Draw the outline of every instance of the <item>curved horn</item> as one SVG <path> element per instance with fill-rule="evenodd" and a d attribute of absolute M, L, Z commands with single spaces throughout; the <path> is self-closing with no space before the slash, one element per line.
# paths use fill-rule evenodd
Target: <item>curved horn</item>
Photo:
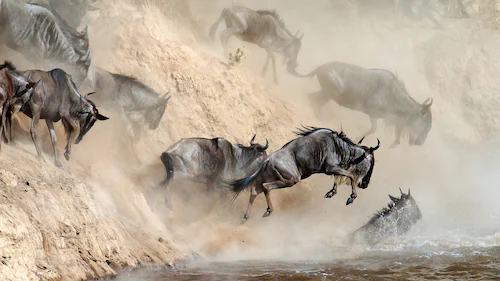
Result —
<path fill-rule="evenodd" d="M 264 147 L 263 146 L 262 150 L 266 150 L 268 147 L 269 145 L 267 137 L 266 139 L 266 143 Z"/>
<path fill-rule="evenodd" d="M 254 140 L 255 142 L 256 133 L 251 140 L 250 143 L 252 145 L 254 145 Z"/>
<path fill-rule="evenodd" d="M 160 98 L 162 99 L 166 99 L 168 94 L 169 94 L 169 91 L 168 91 Z"/>
<path fill-rule="evenodd" d="M 377 139 L 377 145 L 376 146 L 369 149 L 371 153 L 372 152 L 376 150 L 380 147 L 380 142 L 378 138 Z"/>
<path fill-rule="evenodd" d="M 359 141 L 357 144 L 360 145 L 364 139 L 365 137 L 364 135 Z"/>
<path fill-rule="evenodd" d="M 87 98 L 91 95 L 96 93 L 94 92 L 92 92 L 87 94 L 86 93 L 85 98 Z"/>
<path fill-rule="evenodd" d="M 422 111 L 420 112 L 424 113 L 429 110 L 432 104 L 433 104 L 433 100 L 432 97 L 428 98 L 422 105 Z"/>

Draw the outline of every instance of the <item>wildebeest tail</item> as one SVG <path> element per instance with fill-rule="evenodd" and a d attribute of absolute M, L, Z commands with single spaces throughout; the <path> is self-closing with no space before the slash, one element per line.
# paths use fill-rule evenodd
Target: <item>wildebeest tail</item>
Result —
<path fill-rule="evenodd" d="M 209 34 L 211 40 L 214 40 L 215 36 L 218 26 L 222 20 L 226 17 L 226 14 L 228 10 L 227 8 L 224 8 L 221 13 L 219 19 L 212 25 L 210 29 Z"/>
<path fill-rule="evenodd" d="M 230 183 L 230 188 L 233 193 L 235 193 L 234 198 L 233 196 L 233 201 L 237 198 L 239 194 L 252 185 L 252 184 L 265 167 L 266 166 L 266 162 L 264 162 L 258 170 L 250 176 L 246 178 L 240 179 Z"/>
<path fill-rule="evenodd" d="M 315 77 L 313 76 L 317 74 L 316 73 L 317 69 L 315 69 L 308 74 L 305 75 L 303 74 L 298 73 L 295 69 L 288 69 L 288 72 L 294 76 L 301 78 L 305 78 L 310 77 L 310 78 Z"/>
<path fill-rule="evenodd" d="M 160 186 L 167 186 L 174 175 L 174 164 L 171 156 L 167 152 L 163 152 L 160 158 L 164 165 L 166 170 L 167 175 L 165 179 L 160 183 Z"/>

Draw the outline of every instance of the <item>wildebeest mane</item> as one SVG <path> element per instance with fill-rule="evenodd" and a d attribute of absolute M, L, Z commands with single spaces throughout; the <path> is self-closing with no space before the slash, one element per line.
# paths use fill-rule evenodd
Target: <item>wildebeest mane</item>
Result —
<path fill-rule="evenodd" d="M 384 217 L 388 215 L 396 210 L 396 204 L 395 204 L 391 202 L 387 206 L 380 210 L 375 213 L 370 219 L 368 223 L 369 224 L 371 224 L 375 222 L 382 217 Z"/>
<path fill-rule="evenodd" d="M 6 68 L 10 71 L 16 74 L 16 75 L 20 75 L 20 74 L 15 66 L 9 61 L 5 61 L 4 64 L 0 65 L 0 70 L 4 70 L 2 69 Z"/>
<path fill-rule="evenodd" d="M 261 15 L 269 15 L 273 17 L 278 23 L 280 27 L 284 29 L 289 35 L 293 36 L 286 26 L 285 22 L 277 12 L 278 11 L 272 10 L 257 10 L 257 13 Z"/>
<path fill-rule="evenodd" d="M 298 130 L 297 132 L 293 132 L 297 135 L 302 136 L 307 136 L 317 131 L 322 130 L 327 130 L 338 136 L 339 138 L 350 145 L 356 146 L 356 145 L 352 140 L 347 137 L 343 131 L 339 132 L 326 128 L 321 128 L 310 126 L 306 126 L 302 125 L 302 128 L 297 128 Z"/>

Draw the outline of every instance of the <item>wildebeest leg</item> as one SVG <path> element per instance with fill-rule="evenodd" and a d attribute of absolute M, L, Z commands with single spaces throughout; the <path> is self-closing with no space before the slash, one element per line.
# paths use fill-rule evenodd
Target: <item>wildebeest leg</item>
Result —
<path fill-rule="evenodd" d="M 279 173 L 279 177 L 281 177 L 281 180 L 278 180 L 270 183 L 266 183 L 262 184 L 264 194 L 265 194 L 268 207 L 266 211 L 263 216 L 263 217 L 267 217 L 273 212 L 273 208 L 270 195 L 270 191 L 273 189 L 278 189 L 283 188 L 290 187 L 294 185 L 298 182 L 299 182 L 299 179 L 294 177 L 293 179 L 284 179 Z M 278 173 L 280 172 L 275 171 Z"/>
<path fill-rule="evenodd" d="M 273 68 L 273 75 L 275 84 L 279 84 L 277 73 L 276 66 L 276 55 L 273 53 L 268 51 L 269 56 L 270 55 Z"/>
<path fill-rule="evenodd" d="M 468 18 L 469 16 L 468 12 L 467 12 L 465 7 L 462 1 L 463 0 L 457 0 L 459 6 L 462 14 L 464 17 Z"/>
<path fill-rule="evenodd" d="M 356 182 L 352 173 L 347 170 L 341 168 L 337 166 L 331 165 L 329 165 L 330 167 L 326 169 L 326 174 L 333 174 L 336 176 L 342 176 L 347 177 L 351 180 L 352 193 L 346 204 L 347 205 L 351 204 L 357 196 L 356 186 Z"/>
<path fill-rule="evenodd" d="M 330 191 L 326 193 L 324 198 L 328 198 L 328 199 L 333 197 L 337 192 L 337 183 L 335 182 L 333 187 Z"/>
<path fill-rule="evenodd" d="M 74 143 L 76 136 L 76 134 L 75 134 L 78 129 L 78 127 L 74 120 L 73 121 L 69 115 L 65 115 L 63 116 L 62 117 L 63 125 L 65 126 L 67 137 L 67 144 L 65 148 L 65 152 L 64 155 L 66 160 L 69 161 L 69 160 L 71 156 L 71 149 L 72 143 Z"/>
<path fill-rule="evenodd" d="M 318 92 L 310 93 L 308 96 L 310 103 L 311 107 L 312 107 L 317 119 L 321 119 L 321 110 L 325 103 L 326 104 L 329 100 L 331 98 L 322 91 L 316 91 Z"/>
<path fill-rule="evenodd" d="M 362 138 L 372 134 L 376 131 L 378 126 L 377 123 L 377 119 L 372 117 L 370 117 L 371 127 L 368 131 L 359 137 L 358 140 L 360 140 Z"/>
<path fill-rule="evenodd" d="M 55 161 L 55 165 L 58 167 L 62 167 L 61 162 L 60 164 L 59 158 L 57 152 L 57 140 L 56 135 L 52 121 L 51 121 L 47 119 L 45 121 L 50 133 L 51 140 L 53 148 L 53 150 Z"/>
<path fill-rule="evenodd" d="M 264 77 L 267 72 L 268 66 L 271 59 L 271 56 L 269 52 L 268 53 L 267 57 L 266 62 L 261 73 L 262 76 Z"/>
<path fill-rule="evenodd" d="M 1 118 L 1 122 L 0 127 L 1 125 L 0 132 L 0 152 L 1 150 L 1 142 L 4 141 L 4 137 L 7 135 L 4 136 L 4 132 L 6 124 L 6 112 L 8 108 L 6 105 L 9 102 L 7 101 L 2 110 Z M 6 139 L 5 142 L 7 142 Z"/>
<path fill-rule="evenodd" d="M 401 136 L 402 132 L 402 126 L 400 125 L 396 125 L 395 130 L 396 139 L 395 140 L 391 146 L 388 148 L 393 148 L 399 145 L 400 143 Z"/>
<path fill-rule="evenodd" d="M 249 202 L 246 213 L 245 214 L 242 219 L 241 224 L 245 223 L 247 220 L 249 218 L 252 206 L 255 199 L 260 192 L 257 192 L 257 191 L 254 185 L 251 189 Z"/>
<path fill-rule="evenodd" d="M 37 141 L 36 130 L 37 132 L 37 126 L 39 121 L 41 110 L 39 107 L 40 106 L 32 106 L 31 109 L 32 113 L 33 113 L 31 129 L 30 128 L 30 133 L 36 149 L 38 156 L 43 159 L 43 157 Z"/>
<path fill-rule="evenodd" d="M 223 49 L 224 55 L 225 57 L 228 53 L 228 41 L 231 36 L 244 32 L 242 28 L 232 27 L 233 28 L 229 28 L 223 31 L 220 36 L 221 42 Z"/>

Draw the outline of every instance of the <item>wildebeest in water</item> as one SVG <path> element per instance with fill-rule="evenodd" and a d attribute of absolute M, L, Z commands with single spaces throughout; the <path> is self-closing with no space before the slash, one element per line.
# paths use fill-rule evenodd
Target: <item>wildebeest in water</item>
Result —
<path fill-rule="evenodd" d="M 396 138 L 391 147 L 395 147 L 400 144 L 402 134 L 405 133 L 408 137 L 410 145 L 423 145 L 432 126 L 432 115 L 430 107 L 432 106 L 433 100 L 429 98 L 421 104 L 415 101 L 408 93 L 404 84 L 390 71 L 378 69 L 367 69 L 354 65 L 338 62 L 331 62 L 320 66 L 307 75 L 295 74 L 300 77 L 312 77 L 316 75 L 322 89 L 309 95 L 310 102 L 315 111 L 319 115 L 322 106 L 332 99 L 341 106 L 367 114 L 370 118 L 371 128 L 363 136 L 371 135 L 376 131 L 378 119 L 382 119 L 395 127 Z"/>
<path fill-rule="evenodd" d="M 88 76 L 85 82 L 90 84 L 87 86 L 97 93 L 94 99 L 101 107 L 116 108 L 121 108 L 127 121 L 127 126 L 132 139 L 137 140 L 140 138 L 140 124 L 143 120 L 151 130 L 156 130 L 166 110 L 169 99 L 168 92 L 161 97 L 152 89 L 138 80 L 132 77 L 124 75 L 112 73 L 98 67 L 92 66 L 89 70 Z"/>
<path fill-rule="evenodd" d="M 300 137 L 291 141 L 273 153 L 263 162 L 258 171 L 250 176 L 231 183 L 232 190 L 235 194 L 235 198 L 245 189 L 251 187 L 249 205 L 241 223 L 249 218 L 252 204 L 258 194 L 264 192 L 268 207 L 263 217 L 269 216 L 273 212 L 273 208 L 270 196 L 270 190 L 291 187 L 300 181 L 318 173 L 330 175 L 347 177 L 350 181 L 352 193 L 345 205 L 351 204 L 357 196 L 356 186 L 367 188 L 372 173 L 374 162 L 373 153 L 379 147 L 380 141 L 376 147 L 371 148 L 355 144 L 341 132 L 340 133 L 324 128 L 305 127 L 297 133 Z M 335 185 L 327 194 L 335 195 L 336 190 Z M 352 166 L 361 164 L 363 168 L 358 170 Z"/>
<path fill-rule="evenodd" d="M 32 118 L 31 135 L 39 157 L 42 157 L 41 151 L 38 144 L 36 135 L 38 120 L 44 119 L 49 130 L 54 152 L 55 161 L 55 165 L 61 167 L 56 147 L 56 135 L 54 129 L 53 123 L 62 120 L 67 137 L 67 143 L 64 154 L 65 158 L 69 161 L 71 153 L 71 143 L 78 144 L 92 127 L 97 120 L 107 120 L 108 118 L 99 113 L 94 103 L 88 99 L 89 94 L 82 96 L 78 91 L 75 84 L 72 80 L 70 75 L 60 69 L 55 69 L 47 72 L 38 70 L 30 70 L 21 72 L 26 79 L 32 81 L 36 81 L 41 80 L 40 84 L 36 86 L 33 94 L 26 107 L 22 110 L 28 117 Z M 75 135 L 79 131 L 78 137 Z"/>
<path fill-rule="evenodd" d="M 0 43 L 4 44 L 8 47 L 19 52 L 29 60 L 38 63 L 50 61 L 52 63 L 62 63 L 67 72 L 71 74 L 75 77 L 75 82 L 79 85 L 87 75 L 87 72 L 91 62 L 88 36 L 86 27 L 82 32 L 78 32 L 72 28 L 56 14 L 52 11 L 43 6 L 32 4 L 28 4 L 18 0 L 0 0 Z"/>
<path fill-rule="evenodd" d="M 374 245 L 390 237 L 400 236 L 408 232 L 415 223 L 422 218 L 420 210 L 416 202 L 412 196 L 409 189 L 407 194 L 404 194 L 400 188 L 401 196 L 399 199 L 390 195 L 389 196 L 392 202 L 388 204 L 388 206 L 375 214 L 369 221 L 369 222 L 351 234 L 350 238 L 352 242 Z"/>
<path fill-rule="evenodd" d="M 287 63 L 287 70 L 294 70 L 298 66 L 297 57 L 301 47 L 301 42 L 303 34 L 299 37 L 299 32 L 294 35 L 288 30 L 280 16 L 275 11 L 261 10 L 255 11 L 242 6 L 235 6 L 223 9 L 219 18 L 210 28 L 210 36 L 213 41 L 217 28 L 221 21 L 225 21 L 227 29 L 222 32 L 220 36 L 225 56 L 227 53 L 227 47 L 229 38 L 234 35 L 243 41 L 255 44 L 266 50 L 268 56 L 261 75 L 265 76 L 270 61 L 272 61 L 274 81 L 278 85 L 278 78 L 276 70 L 276 60 L 275 51 L 284 55 L 284 63 Z"/>
<path fill-rule="evenodd" d="M 26 79 L 21 74 L 12 63 L 6 61 L 3 65 L 0 65 L 0 103 L 1 117 L 2 115 L 0 126 L 0 145 L 2 140 L 8 141 L 10 138 L 10 132 L 7 128 L 8 125 L 7 118 L 10 118 L 12 108 L 14 112 L 22 110 L 33 94 L 33 90 L 40 81 L 34 82 L 30 82 Z"/>
<path fill-rule="evenodd" d="M 255 134 L 248 147 L 241 144 L 232 144 L 223 138 L 215 138 L 211 139 L 201 138 L 192 138 L 182 139 L 173 145 L 165 152 L 160 157 L 165 167 L 167 174 L 165 180 L 159 185 L 167 186 L 175 175 L 176 179 L 187 179 L 196 182 L 207 184 L 209 189 L 213 189 L 221 180 L 226 181 L 248 176 L 254 173 L 259 167 L 262 162 L 267 156 L 266 150 L 268 147 L 268 140 L 264 146 L 255 142 Z"/>

